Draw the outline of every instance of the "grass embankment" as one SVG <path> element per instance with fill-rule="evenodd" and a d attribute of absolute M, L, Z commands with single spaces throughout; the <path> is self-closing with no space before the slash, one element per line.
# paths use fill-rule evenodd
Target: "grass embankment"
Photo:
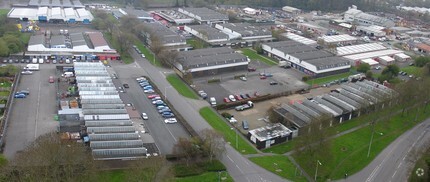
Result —
<path fill-rule="evenodd" d="M 23 44 L 24 42 L 25 46 L 26 44 L 27 46 L 30 39 L 31 35 L 30 33 L 21 33 L 21 36 L 20 34 L 19 38 Z"/>
<path fill-rule="evenodd" d="M 203 107 L 205 108 L 200 109 L 199 113 L 215 130 L 219 132 L 223 135 L 225 140 L 230 143 L 232 147 L 242 154 L 253 154 L 257 153 L 256 149 L 252 147 L 249 143 L 239 136 L 237 136 L 237 144 L 238 148 L 236 148 L 236 135 L 238 135 L 235 131 L 231 129 L 231 128 L 226 122 L 223 118 L 219 117 L 212 109 L 208 107 Z"/>
<path fill-rule="evenodd" d="M 154 54 L 146 48 L 142 42 L 138 40 L 137 39 L 134 43 L 134 45 L 136 45 L 139 50 L 143 53 L 148 61 L 152 64 L 158 67 L 161 67 L 162 65 L 160 61 L 154 57 Z"/>
<path fill-rule="evenodd" d="M 119 44 L 118 46 L 118 42 L 114 39 L 113 38 L 111 33 L 105 32 L 103 34 L 106 40 L 109 42 L 112 47 L 118 50 Z M 126 51 L 127 52 L 120 53 L 121 59 L 125 64 L 129 64 L 134 62 L 134 61 L 130 54 Z"/>
<path fill-rule="evenodd" d="M 421 157 L 416 161 L 415 165 L 410 174 L 408 181 L 411 182 L 426 182 L 430 181 L 429 166 L 430 168 L 430 149 L 429 147 L 425 153 L 424 153 L 422 157 Z"/>
<path fill-rule="evenodd" d="M 300 174 L 300 170 L 298 170 L 294 164 L 288 159 L 288 157 L 281 155 L 274 155 L 276 156 L 272 156 L 254 157 L 250 158 L 251 161 L 269 171 L 282 177 L 290 180 L 295 182 L 299 182 L 301 181 L 305 182 L 307 181 L 305 177 Z"/>
<path fill-rule="evenodd" d="M 266 63 L 268 65 L 273 66 L 278 64 L 278 62 L 272 59 L 262 55 L 260 55 L 255 51 L 249 48 L 242 48 L 244 49 L 240 49 L 245 56 L 248 56 L 249 59 L 254 60 L 260 61 Z"/>
<path fill-rule="evenodd" d="M 212 182 L 217 181 L 228 182 L 232 182 L 234 181 L 227 172 L 207 172 L 200 175 L 187 177 L 182 178 L 178 178 L 177 177 L 176 182 Z"/>
<path fill-rule="evenodd" d="M 331 140 L 330 150 L 331 156 L 326 158 L 318 159 L 323 165 L 319 167 L 318 177 L 319 175 L 318 181 L 324 181 L 328 179 L 338 179 L 343 178 L 345 173 L 352 175 L 365 167 L 386 147 L 399 136 L 409 129 L 416 125 L 416 124 L 430 116 L 430 112 L 423 113 L 423 109 L 420 108 L 401 116 L 401 113 L 394 115 L 391 119 L 380 122 L 376 125 L 374 131 L 375 131 L 369 157 L 367 155 L 370 139 L 372 132 L 372 126 L 367 126 L 351 133 L 350 133 Z M 298 163 L 307 171 L 309 175 L 314 175 L 315 165 L 315 161 L 310 161 L 310 158 L 302 153 L 297 153 L 293 155 Z M 416 112 L 419 112 L 418 122 L 414 122 Z"/>
<path fill-rule="evenodd" d="M 185 97 L 193 99 L 198 99 L 198 97 L 195 92 L 184 83 L 178 76 L 174 74 L 171 74 L 166 77 L 166 78 L 169 83 L 182 95 Z"/>

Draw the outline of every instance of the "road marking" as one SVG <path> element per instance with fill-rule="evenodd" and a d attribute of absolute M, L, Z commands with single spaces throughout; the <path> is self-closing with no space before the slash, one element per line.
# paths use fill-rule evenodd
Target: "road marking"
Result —
<path fill-rule="evenodd" d="M 39 82 L 38 93 L 37 106 L 35 120 L 35 132 L 34 137 L 37 138 L 37 128 L 38 128 L 37 126 L 39 125 L 37 125 L 39 113 L 40 103 L 40 97 L 41 91 L 40 93 L 41 87 L 41 82 Z"/>
<path fill-rule="evenodd" d="M 137 68 L 141 68 L 139 64 L 135 61 L 136 62 L 134 62 Z"/>
<path fill-rule="evenodd" d="M 397 169 L 392 176 L 393 179 L 396 174 L 397 172 Z"/>
<path fill-rule="evenodd" d="M 176 143 L 177 141 L 176 137 L 172 134 L 172 133 L 167 127 L 166 125 L 168 124 L 164 123 L 165 127 L 173 138 Z"/>
<path fill-rule="evenodd" d="M 397 170 L 402 164 L 402 163 L 401 161 L 397 167 Z"/>

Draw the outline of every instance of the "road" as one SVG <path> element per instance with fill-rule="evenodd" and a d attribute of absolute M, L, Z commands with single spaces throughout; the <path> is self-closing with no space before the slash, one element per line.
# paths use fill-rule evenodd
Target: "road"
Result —
<path fill-rule="evenodd" d="M 53 117 L 56 113 L 56 101 L 55 94 L 56 96 L 55 85 L 52 83 L 48 83 L 48 77 L 55 74 L 55 65 L 40 65 L 40 71 L 34 71 L 33 75 L 22 75 L 17 91 L 27 89 L 30 91 L 30 95 L 26 98 L 22 99 L 14 99 L 10 115 L 5 141 L 4 155 L 9 159 L 13 158 L 16 152 L 22 150 L 39 136 L 46 133 L 57 130 L 58 121 L 54 121 Z"/>
<path fill-rule="evenodd" d="M 112 67 L 115 72 L 118 76 L 118 79 L 113 79 L 114 84 L 118 87 L 125 83 L 129 84 L 130 88 L 125 89 L 126 93 L 120 93 L 120 96 L 124 103 L 132 103 L 137 110 L 141 113 L 143 112 L 147 113 L 149 119 L 144 121 L 145 126 L 149 131 L 149 133 L 153 138 L 161 154 L 170 154 L 173 152 L 173 148 L 177 141 L 180 137 L 185 138 L 189 138 L 189 134 L 186 130 L 182 125 L 178 123 L 174 124 L 168 124 L 164 123 L 164 120 L 153 105 L 149 99 L 147 99 L 147 94 L 143 93 L 143 91 L 140 86 L 135 79 L 143 75 L 141 74 L 142 70 L 137 64 L 131 64 L 127 65 L 119 64 L 112 63 Z M 135 60 L 139 60 L 137 57 Z"/>
<path fill-rule="evenodd" d="M 411 170 L 415 163 L 416 162 L 410 159 L 413 159 L 415 154 L 414 151 L 418 151 L 428 146 L 430 139 L 430 119 L 428 119 L 416 126 L 399 137 L 387 147 L 365 168 L 359 172 L 341 181 L 349 181 L 353 182 L 357 181 L 376 182 L 384 181 L 389 182 L 400 182 L 407 181 L 408 176 Z"/>
<path fill-rule="evenodd" d="M 235 150 L 230 145 L 226 144 L 226 150 L 224 155 L 219 159 L 226 167 L 229 173 L 235 181 L 242 182 L 254 182 L 271 181 L 275 182 L 282 181 L 286 181 L 286 180 L 258 166 L 250 161 Z M 199 105 L 193 103 L 193 101 L 188 100 L 180 95 L 175 89 L 165 89 L 169 101 L 173 106 L 193 128 L 197 132 L 198 132 L 211 127 L 200 115 L 198 111 L 200 109 Z M 164 90 L 164 88 L 168 88 L 171 86 L 165 78 L 165 74 L 157 68 L 150 64 L 147 60 L 143 61 L 137 54 L 132 54 L 135 60 L 141 60 L 136 62 L 143 70 L 142 74 L 149 76 L 155 83 L 160 90 Z"/>

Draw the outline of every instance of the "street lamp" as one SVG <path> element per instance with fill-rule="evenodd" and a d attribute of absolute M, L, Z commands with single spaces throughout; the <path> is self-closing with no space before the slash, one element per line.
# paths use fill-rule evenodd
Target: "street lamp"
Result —
<path fill-rule="evenodd" d="M 218 171 L 218 182 L 222 181 L 221 180 L 221 173 L 223 172 L 227 172 L 225 171 Z M 224 178 L 223 180 L 225 180 Z"/>
<path fill-rule="evenodd" d="M 371 156 L 370 155 L 371 146 L 373 141 L 373 137 L 375 132 L 374 130 L 375 124 L 374 122 L 370 123 L 372 124 L 372 132 L 370 141 L 368 150 L 367 157 Z M 383 133 L 381 132 L 378 132 L 382 137 Z"/>
<path fill-rule="evenodd" d="M 166 86 L 164 89 L 164 95 L 166 101 L 167 99 L 167 89 L 173 87 L 171 86 Z"/>
<path fill-rule="evenodd" d="M 322 164 L 318 159 L 316 165 L 316 170 L 314 180 L 316 181 L 317 178 L 318 168 L 319 165 L 323 165 Z"/>
<path fill-rule="evenodd" d="M 238 149 L 238 136 L 237 131 L 234 131 L 234 128 L 231 128 L 231 130 L 233 130 L 236 134 L 235 138 L 236 136 L 235 140 L 236 138 L 236 149 Z"/>

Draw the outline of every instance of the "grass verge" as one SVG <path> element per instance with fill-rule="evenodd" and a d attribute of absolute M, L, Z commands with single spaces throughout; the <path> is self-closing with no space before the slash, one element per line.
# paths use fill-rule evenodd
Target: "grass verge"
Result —
<path fill-rule="evenodd" d="M 299 182 L 301 181 L 305 182 L 307 181 L 305 177 L 301 175 L 299 171 L 293 163 L 289 160 L 287 156 L 279 155 L 274 155 L 276 156 L 271 156 L 255 157 L 249 158 L 251 161 L 265 169 L 284 178 L 288 179 L 295 182 Z"/>
<path fill-rule="evenodd" d="M 409 112 L 402 117 L 400 113 L 395 115 L 388 120 L 380 122 L 375 126 L 375 132 L 371 148 L 369 158 L 367 155 L 371 133 L 371 126 L 365 127 L 348 134 L 341 136 L 330 141 L 330 154 L 328 154 L 326 158 L 319 159 L 323 165 L 319 167 L 318 176 L 319 176 L 318 181 L 324 181 L 328 179 L 334 180 L 343 178 L 345 173 L 351 175 L 359 171 L 369 164 L 378 154 L 400 135 L 420 122 L 413 122 L 415 117 L 416 112 L 419 112 L 418 121 L 422 121 L 430 116 L 430 112 L 423 113 L 423 109 L 419 108 Z M 297 153 L 293 155 L 298 163 L 307 171 L 309 175 L 314 175 L 315 165 L 315 161 L 303 153 Z"/>
<path fill-rule="evenodd" d="M 337 80 L 344 78 L 346 78 L 354 73 L 350 72 L 347 72 L 347 73 L 338 74 L 325 77 L 317 78 L 306 81 L 307 84 L 312 85 L 321 85 L 332 81 Z"/>
<path fill-rule="evenodd" d="M 235 147 L 236 141 L 236 132 L 233 130 L 231 128 L 227 123 L 212 110 L 208 107 L 203 107 L 205 108 L 200 109 L 199 113 L 215 130 L 219 132 L 223 135 L 225 140 L 231 144 L 234 148 L 242 154 L 256 154 L 257 152 L 250 144 L 241 137 L 237 136 L 237 144 L 238 148 Z"/>
<path fill-rule="evenodd" d="M 134 46 L 135 44 L 139 50 L 143 53 L 148 61 L 155 66 L 160 67 L 162 66 L 161 62 L 155 58 L 153 53 L 147 49 L 141 41 L 137 40 L 134 42 Z"/>
<path fill-rule="evenodd" d="M 0 82 L 0 87 L 11 87 L 12 85 L 12 83 L 8 81 L 4 81 L 6 82 Z"/>
<path fill-rule="evenodd" d="M 198 97 L 195 92 L 184 83 L 178 76 L 174 74 L 171 74 L 166 77 L 166 78 L 169 83 L 182 95 L 185 97 L 193 99 L 198 99 Z"/>
<path fill-rule="evenodd" d="M 430 165 L 430 151 L 428 148 L 427 150 L 422 157 L 421 157 L 416 161 L 415 165 L 410 174 L 408 181 L 411 182 L 426 182 L 430 181 L 429 169 Z"/>
<path fill-rule="evenodd" d="M 0 9 L 0 15 L 7 15 L 9 13 L 10 9 Z"/>
<path fill-rule="evenodd" d="M 278 64 L 278 62 L 272 59 L 262 55 L 260 55 L 256 52 L 253 50 L 249 48 L 243 48 L 245 49 L 241 49 L 242 53 L 246 56 L 248 56 L 249 59 L 254 60 L 258 60 L 263 62 L 267 64 L 268 65 L 273 66 Z"/>
<path fill-rule="evenodd" d="M 10 92 L 8 91 L 1 91 L 0 94 L 0 96 L 9 96 Z"/>
<path fill-rule="evenodd" d="M 412 74 L 418 76 L 416 75 L 421 75 L 421 70 L 423 70 L 419 67 L 412 66 L 408 66 L 400 69 L 402 70 L 400 71 L 403 71 L 409 74 L 410 75 Z"/>
<path fill-rule="evenodd" d="M 186 177 L 182 178 L 176 178 L 175 182 L 212 182 L 217 181 L 228 182 L 232 182 L 234 181 L 228 173 L 223 171 L 224 172 L 207 172 L 199 175 Z"/>

